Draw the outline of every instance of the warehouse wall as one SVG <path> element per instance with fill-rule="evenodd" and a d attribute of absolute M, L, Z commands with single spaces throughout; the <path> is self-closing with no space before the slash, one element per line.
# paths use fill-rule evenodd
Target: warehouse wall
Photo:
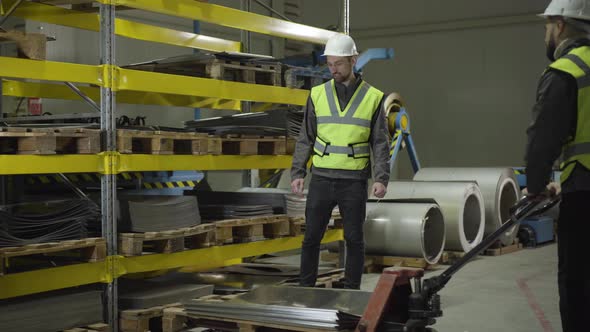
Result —
<path fill-rule="evenodd" d="M 370 0 L 371 7 L 367 9 L 367 2 L 352 0 L 351 5 L 351 32 L 360 49 L 372 47 L 393 47 L 397 53 L 393 61 L 371 63 L 365 69 L 365 78 L 374 85 L 385 91 L 398 91 L 404 96 L 412 119 L 413 135 L 422 166 L 511 166 L 522 165 L 525 140 L 525 130 L 530 118 L 530 110 L 535 98 L 536 83 L 547 62 L 545 58 L 543 39 L 544 33 L 542 21 L 533 15 L 542 11 L 549 1 L 530 0 L 514 1 L 508 0 L 486 1 L 452 0 L 443 1 L 421 0 Z M 305 23 L 319 25 L 326 24 L 323 18 L 335 16 L 342 0 L 326 1 L 305 1 Z M 405 152 L 401 159 L 399 177 L 406 178 L 413 175 Z M 334 8 L 333 14 L 326 14 L 326 8 Z"/>

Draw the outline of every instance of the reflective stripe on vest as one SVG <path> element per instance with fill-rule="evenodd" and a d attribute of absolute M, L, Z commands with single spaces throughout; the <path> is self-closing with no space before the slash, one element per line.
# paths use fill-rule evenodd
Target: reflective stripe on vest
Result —
<path fill-rule="evenodd" d="M 371 121 L 367 119 L 355 118 L 353 117 L 368 91 L 370 86 L 363 81 L 359 87 L 359 90 L 353 100 L 351 100 L 351 104 L 345 116 L 340 116 L 339 108 L 336 103 L 335 97 L 333 91 L 333 81 L 330 81 L 324 84 L 329 107 L 330 109 L 331 116 L 317 116 L 316 119 L 318 124 L 347 124 L 356 125 L 368 128 L 370 128 Z"/>
<path fill-rule="evenodd" d="M 567 73 L 576 79 L 578 89 L 577 102 L 577 125 L 574 137 L 570 137 L 570 141 L 563 146 L 563 162 L 561 166 L 562 171 L 561 182 L 565 182 L 571 175 L 575 166 L 578 164 L 590 169 L 590 47 L 586 46 L 582 46 L 572 50 L 549 66 L 552 68 Z"/>
<path fill-rule="evenodd" d="M 581 143 L 568 146 L 564 149 L 563 155 L 563 159 L 566 160 L 570 159 L 577 156 L 588 154 L 590 154 L 590 142 L 586 143 Z"/>

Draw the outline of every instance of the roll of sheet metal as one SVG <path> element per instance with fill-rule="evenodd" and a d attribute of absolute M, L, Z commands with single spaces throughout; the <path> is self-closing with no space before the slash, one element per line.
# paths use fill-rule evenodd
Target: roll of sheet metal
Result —
<path fill-rule="evenodd" d="M 485 223 L 485 217 L 484 202 L 480 190 L 475 182 L 423 182 L 415 181 L 413 182 L 403 181 L 397 182 L 390 182 L 388 186 L 388 191 L 384 199 L 403 199 L 408 198 L 417 199 L 422 198 L 426 199 L 430 198 L 434 199 L 439 206 L 444 218 L 446 235 L 445 250 L 462 251 L 466 252 L 481 242 L 483 238 Z"/>
<path fill-rule="evenodd" d="M 364 225 L 366 248 L 366 254 L 412 257 L 423 257 L 429 264 L 436 264 L 442 255 L 445 241 L 445 230 L 444 219 L 438 205 L 425 203 L 392 203 L 382 202 L 380 203 L 367 203 L 367 218 Z"/>
<path fill-rule="evenodd" d="M 520 196 L 520 192 L 515 175 L 511 168 L 423 168 L 415 175 L 414 180 L 421 181 L 476 181 L 481 191 L 484 200 L 486 224 L 484 234 L 486 236 L 490 234 L 500 227 L 503 223 L 509 219 L 510 214 L 509 209 L 516 203 Z M 500 239 L 502 245 L 508 245 L 512 244 L 519 228 L 516 226 L 506 232 Z"/>

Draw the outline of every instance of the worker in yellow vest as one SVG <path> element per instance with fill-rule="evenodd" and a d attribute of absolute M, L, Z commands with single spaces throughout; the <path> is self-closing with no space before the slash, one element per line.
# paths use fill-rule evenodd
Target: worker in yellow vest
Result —
<path fill-rule="evenodd" d="M 563 159 L 561 181 L 562 198 L 558 224 L 558 280 L 563 331 L 568 332 L 590 331 L 590 327 L 587 323 L 590 312 L 590 267 L 586 262 L 590 252 L 587 242 L 590 234 L 590 36 L 590 0 L 553 0 L 541 16 L 546 17 L 546 37 L 547 55 L 552 63 L 543 74 L 538 86 L 537 101 L 533 110 L 533 120 L 527 131 L 528 141 L 526 152 L 527 171 L 527 188 L 529 196 L 542 198 L 555 192 L 554 188 L 545 189 L 550 177 L 552 166 L 561 154 Z"/>
<path fill-rule="evenodd" d="M 365 219 L 368 190 L 368 180 L 371 176 L 371 150 L 373 155 L 373 174 L 374 182 L 371 193 L 378 198 L 384 197 L 389 179 L 389 147 L 390 141 L 383 104 L 384 94 L 367 83 L 353 71 L 358 53 L 353 38 L 343 34 L 337 34 L 328 40 L 324 52 L 333 79 L 323 84 L 313 87 L 307 102 L 303 123 L 296 145 L 291 172 L 292 192 L 302 195 L 308 162 L 312 158 L 311 175 L 306 206 L 306 230 L 302 247 L 300 285 L 313 287 L 316 282 L 318 268 L 320 244 L 334 209 L 337 205 L 342 218 L 346 245 L 346 258 L 344 288 L 359 289 L 364 265 L 364 244 L 363 223 Z"/>

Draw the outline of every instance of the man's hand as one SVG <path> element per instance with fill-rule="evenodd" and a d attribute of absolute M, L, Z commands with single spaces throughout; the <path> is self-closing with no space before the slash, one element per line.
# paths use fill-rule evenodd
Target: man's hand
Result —
<path fill-rule="evenodd" d="M 547 198 L 551 198 L 554 197 L 560 193 L 561 193 L 561 188 L 560 184 L 555 182 L 552 182 L 547 185 L 545 190 L 539 193 L 529 193 L 526 187 L 523 191 L 523 192 L 529 199 L 541 201 Z"/>
<path fill-rule="evenodd" d="M 291 182 L 291 186 L 292 192 L 299 196 L 303 196 L 304 183 L 304 179 L 302 178 L 298 179 L 296 179 Z"/>
<path fill-rule="evenodd" d="M 386 186 L 381 183 L 377 182 L 375 182 L 372 187 L 372 193 L 375 197 L 379 198 L 383 198 L 385 195 L 387 191 L 387 190 Z"/>

